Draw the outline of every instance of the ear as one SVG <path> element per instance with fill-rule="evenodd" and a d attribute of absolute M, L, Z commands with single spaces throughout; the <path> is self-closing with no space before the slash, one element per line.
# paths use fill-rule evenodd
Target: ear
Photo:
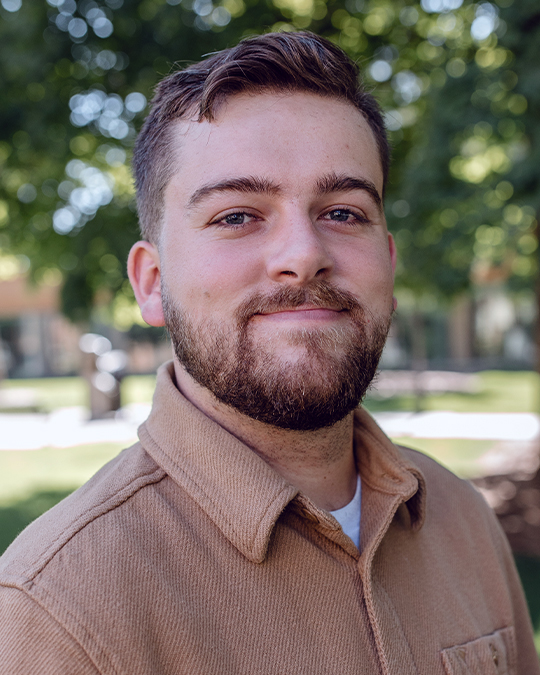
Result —
<path fill-rule="evenodd" d="M 392 268 L 393 274 L 395 274 L 396 265 L 397 259 L 397 252 L 394 238 L 389 232 L 388 236 L 388 240 L 389 250 Z"/>
<path fill-rule="evenodd" d="M 164 326 L 165 322 L 162 305 L 161 292 L 161 278 L 159 253 L 157 247 L 146 241 L 139 241 L 134 244 L 129 253 L 127 269 L 129 278 L 134 291 L 137 302 L 140 308 L 143 319 L 151 326 Z"/>

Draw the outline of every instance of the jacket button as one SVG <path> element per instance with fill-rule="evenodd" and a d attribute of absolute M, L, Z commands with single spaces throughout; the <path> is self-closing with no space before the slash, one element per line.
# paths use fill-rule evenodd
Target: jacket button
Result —
<path fill-rule="evenodd" d="M 492 644 L 490 644 L 490 648 L 492 653 L 492 656 L 495 666 L 498 667 L 499 661 L 499 656 L 496 647 Z"/>

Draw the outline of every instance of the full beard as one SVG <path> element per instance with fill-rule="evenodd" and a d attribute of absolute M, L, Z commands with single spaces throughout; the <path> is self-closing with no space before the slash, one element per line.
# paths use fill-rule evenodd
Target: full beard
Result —
<path fill-rule="evenodd" d="M 279 428 L 302 431 L 311 431 L 335 425 L 359 405 L 375 375 L 391 322 L 391 310 L 383 319 L 368 315 L 352 294 L 337 289 L 325 281 L 317 281 L 304 288 L 283 287 L 270 296 L 254 295 L 241 305 L 235 315 L 236 327 L 228 328 L 210 321 L 196 325 L 173 302 L 166 286 L 162 281 L 163 310 L 176 356 L 187 372 L 197 383 L 211 391 L 218 400 L 253 419 Z M 287 344 L 303 349 L 303 354 L 293 363 L 280 357 L 278 351 L 272 349 L 272 336 L 265 343 L 254 340 L 252 318 L 256 315 L 297 307 L 304 304 L 347 312 L 350 320 L 338 327 L 295 330 L 286 331 Z"/>

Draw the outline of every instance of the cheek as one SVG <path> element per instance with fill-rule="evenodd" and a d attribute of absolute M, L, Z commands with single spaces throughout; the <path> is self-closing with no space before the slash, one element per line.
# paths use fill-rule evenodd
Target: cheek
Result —
<path fill-rule="evenodd" d="M 222 247 L 210 247 L 203 252 L 186 252 L 186 263 L 177 266 L 176 271 L 172 273 L 174 288 L 170 290 L 177 293 L 179 299 L 193 316 L 207 316 L 210 312 L 218 315 L 235 309 L 245 298 L 257 283 L 258 275 L 258 266 L 256 258 L 252 255 L 245 255 L 240 251 L 222 249 Z"/>
<path fill-rule="evenodd" d="M 392 267 L 389 253 L 379 248 L 364 246 L 361 251 L 351 251 L 346 260 L 346 278 L 355 285 L 358 296 L 364 298 L 368 303 L 380 297 L 384 298 L 393 292 L 393 278 Z"/>
<path fill-rule="evenodd" d="M 374 291 L 381 299 L 385 305 L 389 298 L 392 298 L 394 286 L 393 273 L 391 263 L 387 257 L 380 260 L 380 264 L 373 271 Z"/>

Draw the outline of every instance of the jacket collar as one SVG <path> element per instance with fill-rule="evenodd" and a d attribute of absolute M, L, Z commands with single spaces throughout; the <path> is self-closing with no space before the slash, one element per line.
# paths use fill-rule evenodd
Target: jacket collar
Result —
<path fill-rule="evenodd" d="M 175 482 L 191 496 L 237 549 L 251 561 L 262 562 L 265 558 L 272 531 L 281 513 L 292 500 L 309 510 L 310 502 L 247 446 L 192 405 L 176 388 L 173 377 L 173 365 L 170 361 L 159 369 L 151 414 L 148 419 L 139 429 L 139 437 L 146 451 L 167 473 Z M 411 514 L 410 525 L 415 529 L 422 526 L 424 500 L 423 479 L 419 469 L 406 460 L 402 452 L 389 440 L 365 411 L 359 408 L 355 421 L 355 440 L 358 465 L 362 480 L 370 488 L 391 498 L 392 503 L 406 503 Z M 383 522 L 377 517 L 378 525 L 375 529 L 379 530 Z M 321 511 L 311 505 L 320 518 Z M 364 528 L 364 509 L 363 505 L 362 527 Z"/>
<path fill-rule="evenodd" d="M 416 531 L 422 527 L 425 519 L 426 485 L 422 471 L 412 461 L 400 446 L 395 445 L 380 428 L 364 408 L 359 408 L 355 414 L 355 448 L 358 468 L 362 481 L 363 486 L 369 487 L 374 491 L 385 494 L 399 496 L 408 509 L 411 528 Z"/>

